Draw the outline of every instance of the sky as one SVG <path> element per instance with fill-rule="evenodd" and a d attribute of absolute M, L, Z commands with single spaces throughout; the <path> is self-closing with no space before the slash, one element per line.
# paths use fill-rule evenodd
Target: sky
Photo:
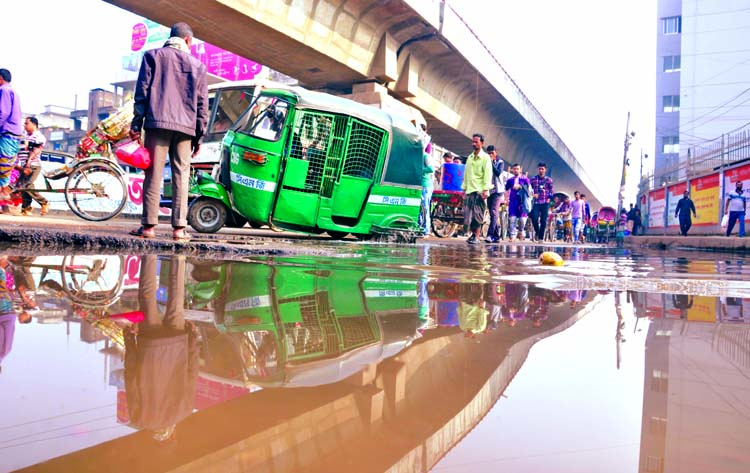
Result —
<path fill-rule="evenodd" d="M 637 186 L 641 153 L 654 156 L 656 4 L 655 0 L 452 0 L 451 4 L 472 27 L 602 190 L 604 205 L 617 205 L 627 116 L 631 111 L 630 130 L 637 132 L 628 152 L 631 163 L 628 174 L 626 202 L 632 201 Z M 28 21 L 6 22 L 3 26 L 3 38 L 17 38 L 12 42 L 5 40 L 0 48 L 0 67 L 9 69 L 13 75 L 12 85 L 20 95 L 24 114 L 39 113 L 47 104 L 83 108 L 87 102 L 88 91 L 94 88 L 113 89 L 109 84 L 125 78 L 121 69 L 121 57 L 129 52 L 131 29 L 140 17 L 99 0 L 36 0 L 33 4 L 33 28 Z M 29 1 L 3 0 L 3 15 L 9 18 L 26 18 L 29 14 Z M 644 160 L 644 173 L 653 168 L 653 158 Z"/>

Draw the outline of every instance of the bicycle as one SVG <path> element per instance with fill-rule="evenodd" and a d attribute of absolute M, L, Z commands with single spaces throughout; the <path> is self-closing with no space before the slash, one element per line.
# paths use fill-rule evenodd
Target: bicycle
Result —
<path fill-rule="evenodd" d="M 42 172 L 45 188 L 25 187 L 16 188 L 13 192 L 63 193 L 68 207 L 79 217 L 88 221 L 103 221 L 108 220 L 120 214 L 127 203 L 127 195 L 126 173 L 117 163 L 106 155 L 81 157 L 59 152 L 43 152 L 48 156 L 62 157 L 68 164 L 50 172 Z M 67 177 L 65 184 L 62 188 L 53 188 L 50 182 L 60 180 Z"/>

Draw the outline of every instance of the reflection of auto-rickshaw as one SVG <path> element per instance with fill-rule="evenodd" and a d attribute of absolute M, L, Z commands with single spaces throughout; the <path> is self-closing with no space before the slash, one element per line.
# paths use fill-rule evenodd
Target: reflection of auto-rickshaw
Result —
<path fill-rule="evenodd" d="M 267 387 L 280 386 L 307 386 L 338 381 L 358 372 L 370 364 L 393 355 L 407 346 L 416 334 L 418 322 L 416 281 L 374 277 L 360 270 L 343 270 L 331 271 L 305 266 L 276 266 L 234 263 L 223 304 L 216 307 L 215 325 L 220 331 L 213 337 L 226 353 L 234 352 L 233 358 L 241 360 L 242 368 L 232 370 L 234 383 L 255 384 Z"/>
<path fill-rule="evenodd" d="M 268 224 L 279 228 L 312 233 L 326 232 L 334 238 L 341 238 L 350 233 L 363 238 L 376 234 L 414 239 L 419 230 L 418 221 L 420 211 L 423 158 L 421 141 L 416 129 L 407 119 L 345 99 L 296 87 L 265 89 L 227 133 L 224 139 L 219 183 L 203 182 L 211 190 L 211 198 L 224 204 L 223 216 L 232 208 L 253 225 Z M 196 231 L 214 231 L 210 228 L 198 227 L 192 222 Z"/>

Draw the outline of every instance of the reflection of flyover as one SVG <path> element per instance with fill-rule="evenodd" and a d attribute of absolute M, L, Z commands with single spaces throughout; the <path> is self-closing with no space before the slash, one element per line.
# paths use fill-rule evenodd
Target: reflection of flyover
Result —
<path fill-rule="evenodd" d="M 198 0 L 187 2 L 176 0 L 105 0 L 165 25 L 184 19 L 192 24 L 197 37 L 299 79 L 303 86 L 351 95 L 357 101 L 389 107 L 396 105 L 388 96 L 417 107 L 426 117 L 429 131 L 440 145 L 457 152 L 470 153 L 469 135 L 477 131 L 485 134 L 488 144 L 495 144 L 506 159 L 519 162 L 533 173 L 538 160 L 547 162 L 560 190 L 570 193 L 575 189 L 588 192 L 594 207 L 598 207 L 602 194 L 563 142 L 497 61 L 446 1 L 404 0 L 330 0 L 315 2 L 265 2 L 230 0 Z"/>
<path fill-rule="evenodd" d="M 144 431 L 33 466 L 27 471 L 206 471 L 265 471 L 286 472 L 309 471 L 428 471 L 486 415 L 521 367 L 532 345 L 538 340 L 559 332 L 573 324 L 590 309 L 583 305 L 575 312 L 567 306 L 553 306 L 547 324 L 542 330 L 520 325 L 480 335 L 482 343 L 476 344 L 454 329 L 438 329 L 426 332 L 424 337 L 399 355 L 372 366 L 342 382 L 312 388 L 270 389 L 253 393 L 196 413 L 184 420 L 177 428 L 177 441 L 171 445 L 159 445 Z"/>

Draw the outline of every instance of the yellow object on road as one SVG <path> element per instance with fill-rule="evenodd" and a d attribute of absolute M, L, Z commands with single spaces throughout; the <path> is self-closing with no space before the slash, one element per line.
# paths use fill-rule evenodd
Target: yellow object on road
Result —
<path fill-rule="evenodd" d="M 564 265 L 564 260 L 560 255 L 555 252 L 549 251 L 542 253 L 539 258 L 539 262 L 543 265 L 556 266 L 560 266 Z"/>

